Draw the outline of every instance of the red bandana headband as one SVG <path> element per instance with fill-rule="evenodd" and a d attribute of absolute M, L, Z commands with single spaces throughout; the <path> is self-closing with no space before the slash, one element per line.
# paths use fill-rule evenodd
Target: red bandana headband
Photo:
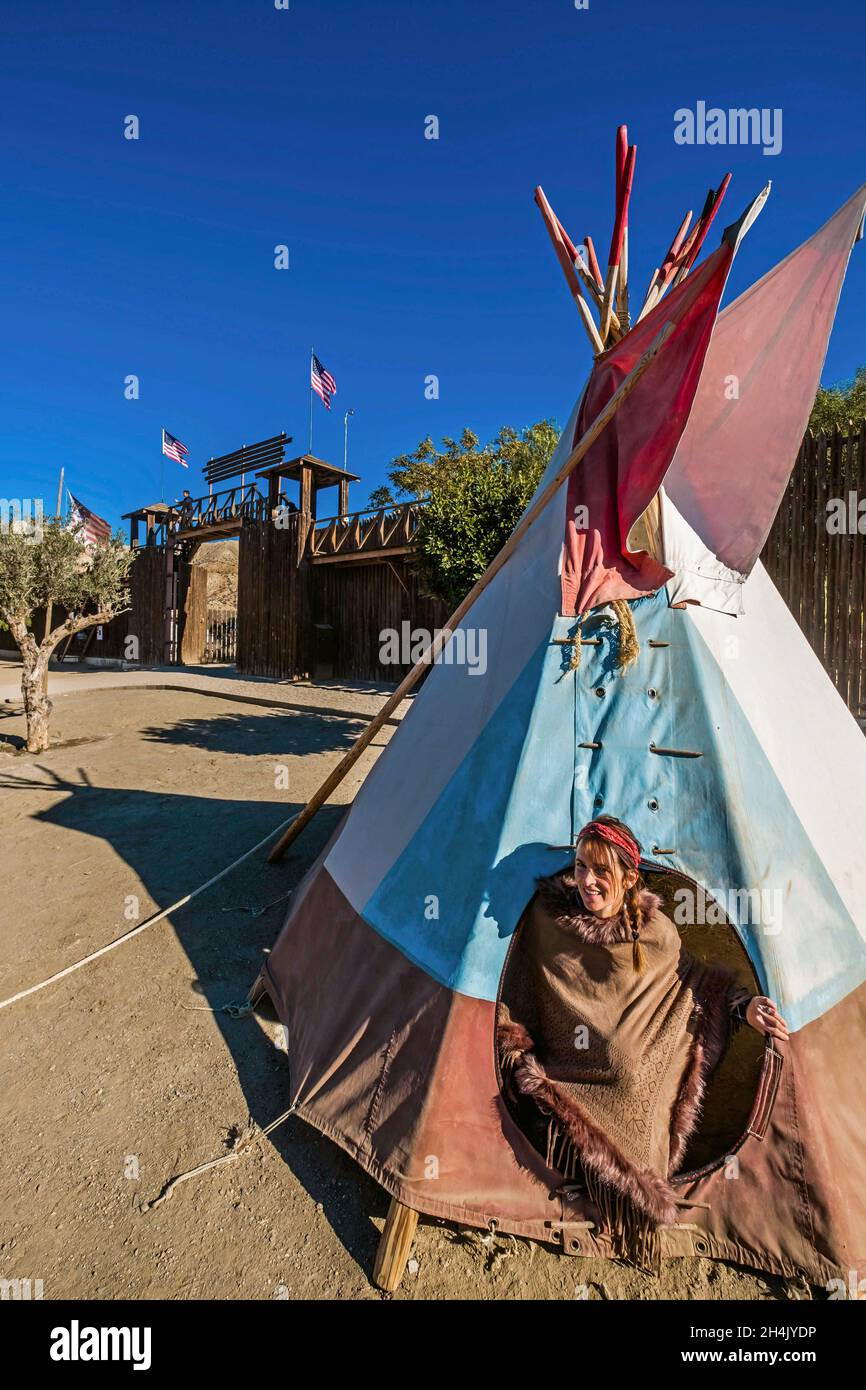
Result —
<path fill-rule="evenodd" d="M 605 823 L 591 821 L 582 828 L 577 837 L 577 844 L 587 835 L 596 836 L 622 849 L 631 861 L 635 869 L 639 869 L 640 861 L 640 856 L 635 844 L 631 839 L 616 828 Z"/>

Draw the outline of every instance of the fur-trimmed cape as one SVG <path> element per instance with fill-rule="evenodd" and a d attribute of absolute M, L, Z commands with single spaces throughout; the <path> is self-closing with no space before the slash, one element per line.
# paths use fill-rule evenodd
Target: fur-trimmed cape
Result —
<path fill-rule="evenodd" d="M 497 1015 L 497 1046 L 505 1088 L 525 1118 L 528 1106 L 549 1164 L 569 1179 L 580 1179 L 601 1212 L 618 1252 L 645 1263 L 657 1252 L 656 1227 L 675 1220 L 679 1209 L 669 1180 L 678 1170 L 699 1119 L 708 1077 L 723 1056 L 731 1034 L 731 1010 L 746 994 L 727 969 L 702 965 L 685 951 L 675 926 L 660 910 L 660 898 L 644 889 L 639 895 L 638 924 L 645 969 L 635 971 L 630 926 L 623 916 L 603 920 L 586 911 L 574 880 L 567 873 L 539 880 L 537 893 L 524 916 L 509 966 Z"/>

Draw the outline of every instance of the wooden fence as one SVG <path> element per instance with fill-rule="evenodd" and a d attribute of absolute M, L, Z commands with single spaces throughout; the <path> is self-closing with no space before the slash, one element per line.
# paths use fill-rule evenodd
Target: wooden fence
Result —
<path fill-rule="evenodd" d="M 309 589 L 310 566 L 300 564 L 301 513 L 293 513 L 282 526 L 263 521 L 245 523 L 240 534 L 238 560 L 238 595 L 237 666 L 241 672 L 281 679 L 293 679 L 311 671 Z"/>
<path fill-rule="evenodd" d="M 312 577 L 313 615 L 316 633 L 324 650 L 330 649 L 333 674 L 342 678 L 399 682 L 411 668 L 413 661 L 407 650 L 406 629 L 431 631 L 446 624 L 449 612 L 441 602 L 422 596 L 416 576 L 405 559 L 399 556 L 384 564 L 356 564 L 315 566 Z M 409 657 L 405 662 L 383 664 L 380 658 L 386 632 L 397 633 L 399 640 L 396 644 L 400 656 Z"/>
<path fill-rule="evenodd" d="M 853 715 L 866 718 L 866 639 L 864 615 L 866 608 L 866 420 L 844 434 L 836 428 L 831 434 L 806 435 L 762 557 L 767 570 Z"/>
<path fill-rule="evenodd" d="M 390 628 L 400 634 L 404 623 L 429 630 L 443 625 L 448 616 L 443 605 L 422 597 L 415 577 L 402 555 L 381 563 L 314 563 L 305 546 L 309 519 L 296 512 L 280 527 L 268 522 L 246 522 L 239 543 L 237 653 L 238 671 L 281 679 L 303 677 L 398 681 L 413 664 L 383 664 L 380 658 L 384 632 Z"/>

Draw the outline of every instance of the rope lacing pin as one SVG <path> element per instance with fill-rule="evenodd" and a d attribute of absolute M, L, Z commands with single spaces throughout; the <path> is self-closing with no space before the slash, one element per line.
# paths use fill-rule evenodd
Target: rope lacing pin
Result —
<path fill-rule="evenodd" d="M 481 1237 L 481 1244 L 489 1248 L 494 1248 L 496 1241 L 497 1224 L 496 1220 L 491 1218 L 487 1224 L 487 1228 L 488 1232 L 485 1236 Z"/>
<path fill-rule="evenodd" d="M 567 666 L 563 660 L 562 672 L 559 679 L 570 672 L 578 670 L 581 663 L 581 647 L 585 645 L 601 646 L 601 638 L 584 638 L 582 634 L 582 626 L 589 613 L 585 612 L 575 616 L 574 625 L 566 637 L 551 638 L 552 644 L 571 649 L 571 653 Z"/>

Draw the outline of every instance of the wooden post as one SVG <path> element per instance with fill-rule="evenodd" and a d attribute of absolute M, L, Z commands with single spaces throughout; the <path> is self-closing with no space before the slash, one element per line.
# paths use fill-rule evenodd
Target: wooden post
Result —
<path fill-rule="evenodd" d="M 476 600 L 508 560 L 526 533 L 629 396 L 675 329 L 674 322 L 667 322 L 578 443 L 554 477 L 527 512 L 508 540 L 443 628 L 438 629 L 422 656 L 340 762 L 283 834 L 268 856 L 268 862 L 276 862 L 340 783 L 382 726 L 433 661 Z"/>
<path fill-rule="evenodd" d="M 176 649 L 175 640 L 176 630 L 177 580 L 176 557 L 173 532 L 168 533 L 165 554 L 165 581 L 163 651 L 163 662 L 170 665 L 174 661 Z"/>
<path fill-rule="evenodd" d="M 392 1198 L 377 1252 L 373 1275 L 373 1280 L 378 1287 L 390 1293 L 397 1289 L 404 1273 L 419 1219 L 419 1213 Z"/>
<path fill-rule="evenodd" d="M 268 519 L 272 518 L 275 512 L 279 508 L 280 502 L 280 483 L 281 481 L 280 476 L 272 473 L 268 477 L 268 492 L 267 515 Z"/>
<path fill-rule="evenodd" d="M 349 481 L 347 478 L 339 479 L 339 497 L 338 512 L 341 517 L 348 514 L 349 506 Z"/>
<path fill-rule="evenodd" d="M 300 469 L 300 485 L 299 510 L 307 515 L 314 514 L 315 510 L 313 498 L 312 477 L 312 467 L 308 464 L 302 463 Z"/>

